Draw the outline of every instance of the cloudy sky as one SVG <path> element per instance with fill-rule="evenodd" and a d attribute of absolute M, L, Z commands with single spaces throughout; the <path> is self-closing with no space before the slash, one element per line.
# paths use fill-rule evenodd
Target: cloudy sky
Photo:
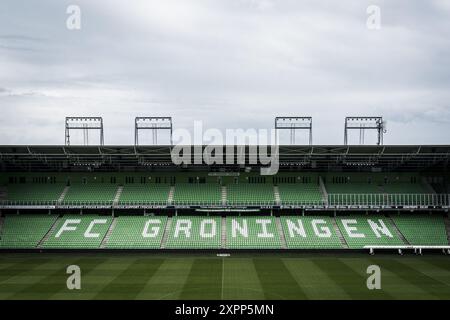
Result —
<path fill-rule="evenodd" d="M 123 1 L 115 0 L 1 0 L 0 8 L 0 144 L 64 144 L 64 116 L 104 116 L 106 144 L 132 144 L 134 116 L 172 116 L 175 127 L 191 130 L 195 120 L 203 120 L 205 128 L 272 128 L 274 116 L 314 116 L 314 144 L 342 144 L 344 117 L 358 115 L 382 115 L 387 121 L 386 144 L 448 144 L 450 134 L 450 1 L 446 0 L 371 0 L 326 1 L 270 0 L 166 0 L 162 1 L 146 0 Z M 70 30 L 66 27 L 68 6 L 74 4 L 81 8 L 81 30 Z M 366 10 L 371 4 L 381 8 L 381 29 L 374 30 L 367 27 L 368 14 Z"/>

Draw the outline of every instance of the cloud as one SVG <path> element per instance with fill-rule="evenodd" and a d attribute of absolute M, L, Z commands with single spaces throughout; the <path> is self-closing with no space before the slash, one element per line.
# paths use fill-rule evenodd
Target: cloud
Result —
<path fill-rule="evenodd" d="M 107 144 L 131 144 L 134 116 L 159 115 L 172 115 L 176 127 L 192 129 L 194 120 L 204 120 L 205 126 L 222 130 L 229 128 L 271 128 L 276 115 L 314 116 L 314 142 L 318 144 L 339 144 L 343 142 L 343 122 L 346 115 L 382 115 L 390 123 L 385 143 L 447 143 L 450 132 L 449 102 L 450 68 L 450 45 L 447 39 L 450 28 L 450 11 L 438 1 L 422 2 L 380 0 L 382 29 L 376 32 L 366 28 L 367 8 L 373 1 L 356 0 L 345 3 L 319 0 L 302 1 L 236 0 L 207 2 L 198 0 L 137 0 L 131 4 L 116 0 L 78 1 L 82 14 L 82 30 L 69 32 L 65 26 L 67 1 L 42 0 L 32 13 L 24 10 L 21 1 L 5 0 L 0 6 L 8 6 L 8 10 L 0 10 L 0 88 L 0 100 L 3 115 L 0 119 L 0 143 L 48 144 L 63 143 L 63 120 L 66 115 L 102 115 L 105 119 Z M 427 128 L 420 136 L 420 128 Z M 22 130 L 20 135 L 13 133 Z"/>

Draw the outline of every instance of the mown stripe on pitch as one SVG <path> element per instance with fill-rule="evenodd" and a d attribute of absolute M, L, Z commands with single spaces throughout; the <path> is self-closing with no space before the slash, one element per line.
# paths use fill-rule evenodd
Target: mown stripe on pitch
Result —
<path fill-rule="evenodd" d="M 69 300 L 91 299 L 110 282 L 110 280 L 115 278 L 119 273 L 123 271 L 125 267 L 132 263 L 131 258 L 128 263 L 115 264 L 116 259 L 105 256 L 105 261 L 91 270 L 85 275 L 82 271 L 81 290 L 69 290 L 65 289 L 54 294 L 48 299 L 57 300 L 64 300 L 71 299 Z"/>
<path fill-rule="evenodd" d="M 14 277 L 19 276 L 22 274 L 27 273 L 43 264 L 50 262 L 53 259 L 45 258 L 39 258 L 37 259 L 32 258 L 28 259 L 24 259 L 17 262 L 12 265 L 7 267 L 0 270 L 0 284 Z"/>
<path fill-rule="evenodd" d="M 298 259 L 283 259 L 284 263 L 310 300 L 311 299 L 350 299 L 346 292 L 329 277 L 328 273 L 322 271 L 308 258 L 300 258 Z"/>
<path fill-rule="evenodd" d="M 367 287 L 367 277 L 357 272 L 338 258 L 317 258 L 312 260 L 321 271 L 326 273 L 331 280 L 337 285 L 341 287 L 351 298 L 356 300 L 369 299 L 392 299 L 393 297 L 389 294 L 381 290 L 369 290 Z"/>
<path fill-rule="evenodd" d="M 142 290 L 136 298 L 137 299 L 141 299 L 162 300 L 166 299 L 171 300 L 177 299 L 185 284 L 193 263 L 194 259 L 188 258 L 167 258 L 164 262 Z"/>
<path fill-rule="evenodd" d="M 233 300 L 264 299 L 264 291 L 260 283 L 255 267 L 251 258 L 223 258 L 223 281 L 222 300 Z"/>
<path fill-rule="evenodd" d="M 381 268 L 381 289 L 375 289 L 370 292 L 374 293 L 382 291 L 391 296 L 391 299 L 409 299 L 424 295 L 431 297 L 424 291 L 405 280 L 398 277 L 397 274 L 393 273 L 386 269 Z M 376 265 L 381 267 L 376 259 L 368 257 L 363 259 L 353 258 L 341 258 L 342 261 L 366 278 L 366 281 L 372 275 L 367 273 L 367 268 L 372 265 Z M 387 259 L 395 259 L 395 257 L 390 257 Z"/>
<path fill-rule="evenodd" d="M 208 258 L 197 258 L 193 263 L 185 284 L 181 293 L 178 299 L 192 299 L 196 300 L 203 299 L 212 299 L 217 300 L 221 299 L 222 281 L 222 259 L 218 258 L 206 259 Z"/>
<path fill-rule="evenodd" d="M 63 290 L 68 290 L 66 282 L 69 276 L 66 272 L 66 268 L 70 265 L 76 265 L 80 267 L 81 271 L 81 281 L 83 276 L 87 274 L 105 261 L 105 259 L 93 258 L 81 258 L 69 263 L 61 263 L 61 267 L 46 276 L 39 281 L 34 283 L 18 292 L 8 299 L 48 299 L 56 293 Z"/>
<path fill-rule="evenodd" d="M 386 269 L 395 274 L 400 278 L 407 281 L 417 287 L 438 299 L 450 299 L 450 286 L 446 285 L 443 283 L 431 277 L 412 267 L 407 263 L 400 262 L 396 260 L 392 259 L 387 259 L 379 260 L 373 259 L 379 265 L 381 269 Z"/>
<path fill-rule="evenodd" d="M 165 259 L 142 258 L 136 260 L 100 291 L 95 297 L 95 299 L 123 299 L 128 300 L 135 299 L 145 286 L 148 281 L 157 271 Z"/>
<path fill-rule="evenodd" d="M 438 259 L 429 259 L 422 257 L 420 258 L 425 262 L 436 267 L 437 268 L 444 270 L 446 272 L 450 273 L 450 259 L 447 258 L 449 257 L 442 257 Z"/>
<path fill-rule="evenodd" d="M 266 299 L 307 299 L 307 296 L 297 283 L 280 258 L 267 259 L 253 258 L 253 262 Z"/>
<path fill-rule="evenodd" d="M 450 286 L 450 263 L 447 268 L 442 265 L 431 263 L 431 260 L 423 259 L 421 258 L 416 260 L 415 259 L 416 263 L 409 265 L 420 272 L 447 286 Z"/>

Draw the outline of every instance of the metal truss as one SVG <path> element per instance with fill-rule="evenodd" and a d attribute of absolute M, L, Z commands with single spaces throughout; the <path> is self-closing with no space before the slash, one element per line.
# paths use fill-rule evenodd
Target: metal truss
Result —
<path fill-rule="evenodd" d="M 99 142 L 102 147 L 104 144 L 104 134 L 103 117 L 66 117 L 65 122 L 65 146 L 71 146 L 70 135 L 70 130 L 82 130 L 83 134 L 83 139 L 84 145 L 89 145 L 89 130 L 96 130 L 100 131 Z"/>
<path fill-rule="evenodd" d="M 135 146 L 139 146 L 139 130 L 152 130 L 152 145 L 158 145 L 158 130 L 170 130 L 170 145 L 173 145 L 172 138 L 173 128 L 172 121 L 172 117 L 135 117 Z"/>
<path fill-rule="evenodd" d="M 275 117 L 275 137 L 278 142 L 278 130 L 290 130 L 290 144 L 295 145 L 296 135 L 295 137 L 296 130 L 308 130 L 308 137 L 309 145 L 312 145 L 312 117 Z"/>
<path fill-rule="evenodd" d="M 365 144 L 365 130 L 377 130 L 377 140 L 376 145 L 383 145 L 383 135 L 386 131 L 385 123 L 382 117 L 373 117 L 363 116 L 361 117 L 345 117 L 344 145 L 348 145 L 348 138 L 349 130 L 359 130 L 359 144 Z"/>

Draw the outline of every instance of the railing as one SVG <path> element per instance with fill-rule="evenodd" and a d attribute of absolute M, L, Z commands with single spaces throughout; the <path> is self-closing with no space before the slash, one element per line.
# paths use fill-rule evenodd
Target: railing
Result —
<path fill-rule="evenodd" d="M 67 200 L 69 201 L 64 200 L 58 205 L 63 206 L 112 206 L 114 201 L 112 200 L 100 201 L 102 200 Z"/>
<path fill-rule="evenodd" d="M 201 200 L 203 201 L 189 200 L 173 200 L 172 203 L 172 205 L 177 206 L 187 206 L 191 205 L 196 206 L 222 206 L 222 200 L 215 200 L 209 201 Z"/>
<path fill-rule="evenodd" d="M 445 207 L 450 205 L 450 194 L 328 194 L 328 204 L 331 206 L 393 206 L 413 206 L 418 207 L 422 206 Z"/>
<path fill-rule="evenodd" d="M 58 204 L 57 200 L 48 201 L 34 200 L 0 200 L 0 205 L 3 206 L 54 206 Z"/>
<path fill-rule="evenodd" d="M 279 205 L 283 206 L 316 207 L 356 206 L 363 207 L 450 207 L 450 194 L 328 194 L 328 202 L 323 200 L 313 200 L 281 201 L 279 204 L 274 201 L 263 201 L 227 200 L 224 206 L 275 206 Z M 50 201 L 26 200 L 0 200 L 0 206 L 16 206 L 20 207 L 25 206 L 52 206 L 63 207 L 72 206 L 76 207 L 91 206 L 113 207 L 130 206 L 168 206 L 168 201 L 145 201 L 141 200 L 135 201 L 120 201 L 115 205 L 113 200 L 104 201 L 96 200 L 64 201 L 60 203 L 56 200 Z M 170 205 L 177 206 L 206 206 L 223 207 L 224 205 L 221 200 L 217 201 L 178 201 L 174 200 Z"/>
<path fill-rule="evenodd" d="M 120 200 L 117 204 L 119 206 L 165 206 L 169 203 L 166 201 L 149 201 L 145 200 L 131 201 L 124 201 Z"/>

